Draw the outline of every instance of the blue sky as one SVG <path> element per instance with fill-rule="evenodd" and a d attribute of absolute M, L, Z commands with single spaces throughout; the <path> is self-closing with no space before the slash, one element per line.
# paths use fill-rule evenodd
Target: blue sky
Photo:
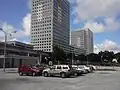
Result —
<path fill-rule="evenodd" d="M 1 0 L 0 3 L 0 12 L 1 12 L 0 16 L 0 20 L 5 21 L 10 24 L 17 28 L 21 28 L 20 25 L 22 19 L 26 14 L 27 12 L 28 14 L 29 10 L 27 4 L 27 0 Z"/>
<path fill-rule="evenodd" d="M 70 26 L 70 30 L 85 28 L 90 28 L 94 33 L 94 43 L 96 51 L 94 52 L 97 52 L 101 50 L 113 50 L 116 52 L 120 51 L 120 29 L 120 0 L 80 0 L 72 0 L 70 1 L 71 5 L 71 9 L 70 7 L 71 13 L 70 12 L 71 19 Z M 30 12 L 30 7 L 29 1 L 31 0 L 0 0 L 0 26 L 5 28 L 6 30 L 9 29 L 13 29 L 18 31 L 17 36 L 16 34 L 14 38 L 15 38 L 21 41 L 26 42 L 30 41 L 29 32 L 30 20 L 29 20 L 31 15 Z M 1 37 L 4 35 L 2 34 L 4 33 L 0 32 Z M 98 6 L 101 5 L 101 8 Z"/>

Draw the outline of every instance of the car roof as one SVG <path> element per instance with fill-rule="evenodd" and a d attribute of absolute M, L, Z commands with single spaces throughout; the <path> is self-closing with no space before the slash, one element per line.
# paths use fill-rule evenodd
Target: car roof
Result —
<path fill-rule="evenodd" d="M 68 67 L 68 65 L 53 65 L 56 66 Z"/>
<path fill-rule="evenodd" d="M 80 65 L 77 67 L 85 67 L 85 65 Z"/>
<path fill-rule="evenodd" d="M 76 65 L 72 65 L 72 67 L 79 67 Z"/>

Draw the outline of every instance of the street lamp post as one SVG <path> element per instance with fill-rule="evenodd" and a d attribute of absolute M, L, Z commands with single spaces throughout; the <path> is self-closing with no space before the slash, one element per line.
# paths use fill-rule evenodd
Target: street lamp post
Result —
<path fill-rule="evenodd" d="M 101 57 L 101 66 L 103 64 L 102 57 L 103 59 L 103 55 L 101 55 L 100 59 Z"/>
<path fill-rule="evenodd" d="M 86 55 L 87 63 L 85 64 L 89 65 L 88 56 L 89 55 Z"/>
<path fill-rule="evenodd" d="M 5 69 L 6 59 L 6 47 L 7 37 L 7 33 L 5 32 L 4 31 L 5 35 L 5 41 L 4 46 L 5 44 L 4 49 L 4 58 L 3 67 L 5 73 Z"/>
<path fill-rule="evenodd" d="M 72 53 L 72 59 L 71 64 L 73 65 L 74 56 L 73 55 L 73 50 Z"/>
<path fill-rule="evenodd" d="M 4 73 L 5 71 L 5 70 L 6 64 L 5 66 L 6 62 L 6 50 L 7 38 L 7 32 L 6 32 L 1 28 L 0 27 L 0 31 L 3 31 L 5 36 L 4 47 L 4 56 L 3 67 Z M 11 32 L 14 33 L 16 33 L 16 31 Z M 10 33 L 10 35 L 11 35 L 11 34 Z"/>
<path fill-rule="evenodd" d="M 3 68 L 3 69 L 5 73 L 5 69 L 6 57 L 6 47 L 7 37 L 7 33 L 4 31 L 3 30 L 1 27 L 0 30 L 4 32 L 5 36 L 5 40 L 4 47 L 4 55 Z"/>
<path fill-rule="evenodd" d="M 72 53 L 72 60 L 71 64 L 73 65 L 74 59 L 74 48 L 73 46 Z"/>

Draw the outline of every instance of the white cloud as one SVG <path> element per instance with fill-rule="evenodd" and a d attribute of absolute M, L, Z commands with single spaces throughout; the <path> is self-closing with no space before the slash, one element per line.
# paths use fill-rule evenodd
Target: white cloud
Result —
<path fill-rule="evenodd" d="M 22 25 L 26 35 L 30 35 L 31 22 L 31 14 L 29 12 L 23 19 Z"/>
<path fill-rule="evenodd" d="M 27 41 L 22 41 L 24 43 L 33 45 L 29 42 Z"/>
<path fill-rule="evenodd" d="M 116 52 L 120 52 L 120 45 L 118 45 L 118 44 L 114 42 L 109 40 L 105 40 L 103 43 L 94 45 L 94 52 L 97 53 L 101 51 L 106 51 L 104 50 L 113 51 L 116 53 Z"/>
<path fill-rule="evenodd" d="M 22 25 L 23 30 L 21 29 L 19 29 L 19 30 L 15 28 L 15 27 L 11 25 L 6 22 L 2 22 L 0 23 L 3 30 L 8 33 L 8 38 L 7 39 L 9 40 L 14 39 L 18 39 L 18 40 L 22 39 L 26 37 L 29 37 L 30 33 L 30 29 L 31 25 L 30 27 L 31 21 L 31 14 L 29 13 L 23 18 Z M 4 34 L 1 30 L 0 35 L 0 41 L 3 41 L 4 39 Z M 11 32 L 16 31 L 17 31 L 15 34 Z M 12 33 L 12 36 L 10 36 L 10 33 Z"/>
<path fill-rule="evenodd" d="M 26 35 L 24 31 L 22 30 L 17 31 L 15 34 L 12 35 L 14 38 L 21 39 L 26 37 Z"/>
<path fill-rule="evenodd" d="M 7 40 L 11 40 L 19 38 L 19 39 L 24 37 L 25 36 L 25 32 L 21 30 L 19 30 L 19 31 L 11 25 L 6 22 L 5 21 L 2 25 L 2 29 L 7 33 Z M 0 41 L 4 41 L 4 34 L 1 30 L 0 33 Z M 13 31 L 18 31 L 16 33 L 13 33 Z"/>
<path fill-rule="evenodd" d="M 78 21 L 85 20 L 90 20 L 100 16 L 111 17 L 115 17 L 118 13 L 119 11 L 120 13 L 120 0 L 73 0 L 75 1 L 71 3 L 75 4 L 73 8 L 72 14 L 73 13 L 76 17 L 76 19 L 80 20 Z"/>
<path fill-rule="evenodd" d="M 120 29 L 120 23 L 114 20 L 116 19 L 113 18 L 106 18 L 104 21 L 104 25 L 103 23 L 99 23 L 95 21 L 89 21 L 85 23 L 84 28 L 89 28 L 95 33 L 99 33 L 103 32 L 114 31 Z"/>
<path fill-rule="evenodd" d="M 12 36 L 11 38 L 9 33 L 13 32 L 11 31 L 16 31 L 16 30 L 13 26 L 6 23 L 7 22 L 2 23 L 1 21 L 1 26 L 4 31 L 8 33 L 8 37 L 7 35 L 8 39 L 7 37 L 8 40 L 12 38 Z M 0 31 L 0 41 L 4 41 L 4 37 L 5 35 L 3 34 L 6 34 L 2 31 Z"/>
<path fill-rule="evenodd" d="M 84 21 L 86 22 L 84 28 L 90 28 L 93 32 L 98 33 L 106 31 L 114 31 L 120 28 L 120 22 L 119 22 L 115 19 L 120 12 L 120 0 L 72 0 L 72 2 L 71 2 L 73 5 L 72 11 L 72 15 L 74 15 L 74 19 L 73 23 L 75 24 L 79 24 L 79 23 Z M 104 21 L 104 25 L 101 21 L 101 23 L 98 23 L 96 20 L 95 22 L 96 18 L 100 18 L 98 17 L 105 17 L 102 20 Z"/>
<path fill-rule="evenodd" d="M 84 28 L 88 28 L 94 32 L 95 33 L 97 33 L 104 32 L 105 28 L 104 30 L 104 25 L 102 24 L 100 24 L 96 22 L 90 21 L 89 21 L 85 24 Z"/>
<path fill-rule="evenodd" d="M 8 41 L 19 41 L 21 40 L 15 39 L 17 38 L 13 38 Z"/>
<path fill-rule="evenodd" d="M 2 26 L 2 29 L 7 32 L 11 32 L 12 31 L 16 29 L 14 27 L 10 25 L 5 22 L 4 22 Z"/>
<path fill-rule="evenodd" d="M 26 41 L 22 41 L 18 39 L 14 38 L 13 38 L 8 41 L 17 41 L 22 42 L 28 44 L 32 44 L 30 42 Z"/>
<path fill-rule="evenodd" d="M 23 39 L 27 37 L 28 38 L 30 34 L 31 22 L 31 14 L 29 13 L 27 13 L 25 17 L 24 16 L 22 22 L 21 20 L 22 26 L 22 27 L 18 29 L 17 29 L 13 26 L 9 24 L 6 22 L 4 22 L 0 20 L 0 27 L 2 27 L 2 29 L 8 33 L 11 33 L 13 31 L 18 31 L 14 34 L 11 35 L 13 36 L 8 35 L 8 40 L 17 40 L 18 41 L 19 40 L 20 42 L 20 39 Z M 4 34 L 1 30 L 0 33 L 0 41 L 4 41 Z M 27 4 L 29 9 L 31 10 L 31 0 L 28 0 L 28 3 Z M 26 40 L 22 41 L 25 42 L 26 42 Z"/>
<path fill-rule="evenodd" d="M 105 30 L 109 31 L 113 31 L 119 29 L 120 27 L 120 23 L 114 20 L 116 19 L 113 18 L 106 18 L 105 21 L 106 26 L 105 24 Z"/>

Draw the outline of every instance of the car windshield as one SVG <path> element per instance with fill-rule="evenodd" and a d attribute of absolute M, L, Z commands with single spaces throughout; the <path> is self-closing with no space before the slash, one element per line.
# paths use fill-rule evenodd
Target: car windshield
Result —
<path fill-rule="evenodd" d="M 81 69 L 85 67 L 83 66 L 79 66 L 80 69 L 81 67 Z"/>
<path fill-rule="evenodd" d="M 51 69 L 55 69 L 55 66 L 50 66 L 52 67 L 48 67 Z"/>
<path fill-rule="evenodd" d="M 72 67 L 73 69 L 77 69 L 77 67 Z"/>
<path fill-rule="evenodd" d="M 68 67 L 63 67 L 63 69 L 68 69 Z"/>

